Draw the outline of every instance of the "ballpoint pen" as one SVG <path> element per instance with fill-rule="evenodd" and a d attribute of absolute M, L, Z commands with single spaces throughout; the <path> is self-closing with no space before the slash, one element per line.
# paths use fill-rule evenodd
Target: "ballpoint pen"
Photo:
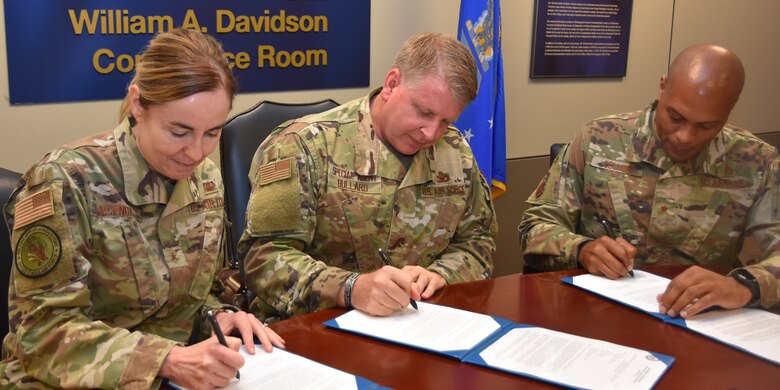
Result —
<path fill-rule="evenodd" d="M 608 222 L 603 216 L 595 215 L 594 216 L 594 217 L 597 223 L 602 226 L 602 227 L 607 235 L 614 240 L 616 237 L 611 227 Z M 628 274 L 633 278 L 635 277 L 634 274 L 633 270 L 628 270 Z"/>
<path fill-rule="evenodd" d="M 381 247 L 377 250 L 382 261 L 385 265 L 392 265 L 388 257 Z M 410 303 L 412 307 L 416 310 L 419 310 L 416 302 L 411 298 L 410 299 Z"/>
<path fill-rule="evenodd" d="M 226 340 L 213 311 L 208 309 L 207 313 L 207 317 L 210 322 L 213 331 L 216 335 L 220 343 L 224 346 L 229 348 Z M 237 379 L 240 379 L 240 373 L 241 372 L 237 371 L 236 376 Z"/>

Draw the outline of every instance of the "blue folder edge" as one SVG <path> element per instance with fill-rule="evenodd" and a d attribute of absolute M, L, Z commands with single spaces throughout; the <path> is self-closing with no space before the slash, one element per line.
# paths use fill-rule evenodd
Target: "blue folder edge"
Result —
<path fill-rule="evenodd" d="M 394 344 L 401 345 L 415 349 L 444 355 L 462 361 L 465 355 L 487 342 L 491 343 L 494 341 L 508 330 L 512 328 L 514 324 L 512 321 L 498 317 L 492 316 L 491 317 L 499 326 L 499 328 L 473 347 L 471 350 L 436 350 L 415 345 L 382 338 L 366 333 L 340 327 L 335 318 L 328 320 L 323 323 L 326 327 L 364 336 L 384 341 Z"/>
<path fill-rule="evenodd" d="M 386 389 L 386 387 L 383 387 L 378 384 L 363 377 L 356 375 L 350 373 L 315 360 L 309 359 L 318 363 L 329 367 L 335 370 L 354 376 L 357 389 L 361 390 L 365 390 Z M 167 379 L 162 380 L 162 384 L 177 390 L 183 390 L 183 388 Z M 286 352 L 297 355 L 297 354 L 287 351 Z"/>
<path fill-rule="evenodd" d="M 482 342 L 463 358 L 463 362 L 486 367 L 511 374 L 525 377 L 543 382 L 550 383 L 560 386 L 570 388 L 578 388 L 565 383 L 557 382 L 548 378 L 541 377 L 522 372 L 510 370 L 489 365 L 479 354 L 490 346 L 501 336 L 513 329 L 520 328 L 532 328 L 537 326 L 525 324 L 511 324 L 507 328 L 502 328 L 501 335 L 494 337 L 491 336 L 492 340 L 489 342 Z M 653 384 L 653 388 L 657 384 L 658 380 L 664 376 L 676 359 L 670 356 L 651 351 L 646 351 L 665 364 L 666 366 L 663 372 Z"/>
<path fill-rule="evenodd" d="M 672 324 L 692 331 L 692 332 L 725 345 L 744 352 L 758 358 L 780 365 L 780 362 L 756 354 L 751 351 L 736 345 L 689 328 L 685 320 L 680 317 L 673 317 L 657 312 L 650 312 L 634 306 L 587 289 L 581 287 L 573 283 L 573 277 L 563 277 L 561 281 L 572 286 L 579 288 L 584 291 L 604 298 L 609 300 L 634 309 L 650 315 L 659 319 L 666 323 Z"/>

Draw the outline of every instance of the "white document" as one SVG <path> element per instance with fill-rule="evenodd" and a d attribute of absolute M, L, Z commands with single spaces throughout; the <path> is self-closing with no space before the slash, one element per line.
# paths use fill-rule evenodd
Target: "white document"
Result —
<path fill-rule="evenodd" d="M 606 297 L 640 309 L 652 313 L 658 313 L 658 308 L 657 295 L 663 293 L 670 280 L 663 277 L 639 270 L 634 270 L 635 278 L 626 277 L 612 280 L 605 277 L 588 274 L 576 276 L 572 278 L 572 283 L 577 286 Z"/>
<path fill-rule="evenodd" d="M 780 316 L 763 310 L 751 308 L 740 308 L 742 309 L 713 311 L 696 315 L 685 321 L 686 326 L 690 329 L 745 350 L 774 362 L 780 364 Z"/>
<path fill-rule="evenodd" d="M 469 350 L 501 327 L 491 316 L 423 302 L 417 302 L 419 310 L 415 310 L 410 307 L 393 315 L 385 317 L 377 317 L 369 315 L 355 309 L 335 319 L 339 328 L 371 336 L 421 348 L 442 352 L 449 351 Z"/>
<path fill-rule="evenodd" d="M 273 353 L 267 353 L 260 345 L 256 346 L 255 355 L 250 355 L 242 344 L 240 352 L 245 360 L 245 364 L 240 370 L 241 380 L 234 379 L 225 389 L 235 390 L 244 389 L 320 389 L 324 390 L 343 389 L 358 389 L 355 376 L 275 347 Z M 169 384 L 175 388 L 184 389 L 173 383 Z"/>
<path fill-rule="evenodd" d="M 570 283 L 603 296 L 650 313 L 667 322 L 682 326 L 719 341 L 780 364 L 780 315 L 754 308 L 743 308 L 735 310 L 716 310 L 698 314 L 684 320 L 680 317 L 674 318 L 659 314 L 656 296 L 664 292 L 670 280 L 666 278 L 638 270 L 634 270 L 635 278 L 622 278 L 614 280 L 589 274 L 572 277 Z"/>
<path fill-rule="evenodd" d="M 478 354 L 489 366 L 536 377 L 557 383 L 580 388 L 597 389 L 650 389 L 666 371 L 668 365 L 649 352 L 594 339 L 586 338 L 537 327 L 514 328 L 491 345 Z"/>

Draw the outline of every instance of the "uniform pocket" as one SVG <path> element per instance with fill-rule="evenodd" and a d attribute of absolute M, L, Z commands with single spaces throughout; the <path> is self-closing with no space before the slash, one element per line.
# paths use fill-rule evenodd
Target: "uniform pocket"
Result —
<path fill-rule="evenodd" d="M 149 313 L 158 309 L 168 293 L 168 286 L 158 278 L 166 272 L 160 272 L 158 268 L 164 266 L 160 256 L 159 243 L 147 241 L 136 221 L 131 218 L 108 217 L 95 219 L 93 226 L 92 251 L 90 282 L 94 314 L 96 318 L 108 318 L 114 315 L 128 314 L 134 311 Z"/>
<path fill-rule="evenodd" d="M 425 266 L 430 265 L 449 244 L 456 231 L 465 209 L 465 202 L 458 196 L 425 196 L 415 199 L 407 198 L 405 193 L 400 195 L 400 201 L 395 204 L 400 208 L 393 223 L 389 247 L 397 256 L 401 254 L 407 264 Z"/>

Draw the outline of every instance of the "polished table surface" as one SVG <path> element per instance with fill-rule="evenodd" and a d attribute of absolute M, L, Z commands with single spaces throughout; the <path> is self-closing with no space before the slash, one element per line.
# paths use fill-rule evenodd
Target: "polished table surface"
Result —
<path fill-rule="evenodd" d="M 712 340 L 691 331 L 666 323 L 649 315 L 561 282 L 562 277 L 582 274 L 581 270 L 506 276 L 488 280 L 451 285 L 444 288 L 426 302 L 443 305 L 504 318 L 514 321 L 669 355 L 677 359 L 656 385 L 656 389 L 780 389 L 780 366 Z M 551 384 L 461 362 L 451 358 L 325 327 L 322 323 L 347 311 L 333 308 L 275 323 L 270 326 L 286 340 L 287 350 L 344 371 L 364 377 L 381 385 L 399 389 L 450 389 L 555 388 Z M 664 267 L 641 267 L 650 272 L 671 278 L 681 271 L 681 267 L 668 266 Z"/>

